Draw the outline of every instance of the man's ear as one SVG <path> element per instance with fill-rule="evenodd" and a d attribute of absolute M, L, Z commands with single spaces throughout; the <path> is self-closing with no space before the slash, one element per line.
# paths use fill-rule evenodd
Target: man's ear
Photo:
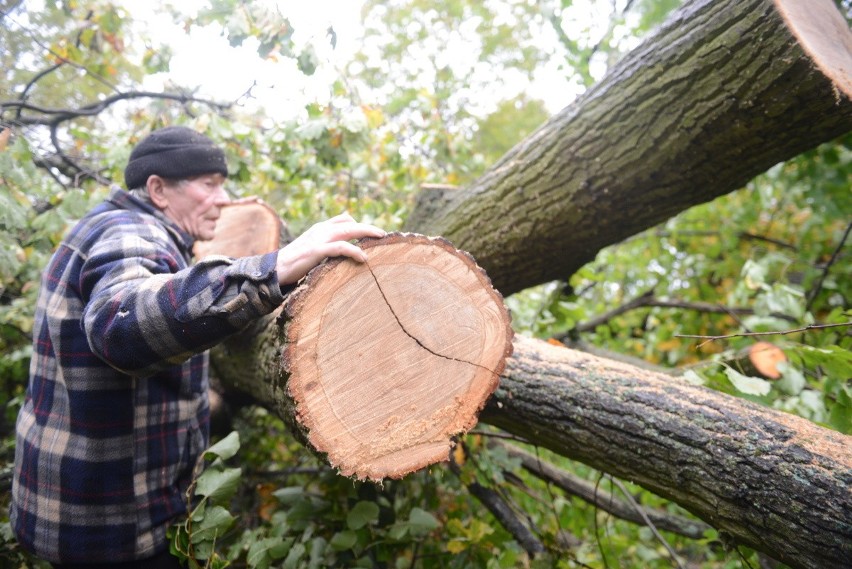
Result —
<path fill-rule="evenodd" d="M 166 182 L 164 179 L 157 175 L 152 175 L 148 177 L 146 185 L 149 197 L 154 205 L 159 209 L 165 209 L 168 204 L 168 198 L 165 192 Z"/>

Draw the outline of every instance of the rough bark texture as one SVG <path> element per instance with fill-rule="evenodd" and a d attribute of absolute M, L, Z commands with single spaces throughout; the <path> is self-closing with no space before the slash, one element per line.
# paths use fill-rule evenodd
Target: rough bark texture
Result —
<path fill-rule="evenodd" d="M 750 179 L 778 163 L 852 130 L 852 102 L 850 98 L 850 31 L 830 0 L 773 2 L 769 0 L 700 0 L 687 3 L 653 36 L 628 55 L 599 83 L 510 151 L 466 191 L 425 191 L 406 223 L 406 230 L 444 237 L 473 255 L 505 296 L 549 280 L 566 279 L 601 249 L 650 227 L 683 210 L 743 187 Z M 792 20 L 804 13 L 814 15 L 804 28 L 791 31 L 784 17 Z M 798 41 L 823 36 L 828 47 Z"/>
<path fill-rule="evenodd" d="M 500 380 L 500 386 L 480 416 L 482 420 L 556 452 L 642 486 L 673 501 L 730 536 L 734 542 L 746 544 L 794 567 L 811 568 L 852 567 L 852 439 L 797 417 L 756 405 L 738 398 L 687 384 L 681 379 L 535 340 L 515 337 L 514 351 Z M 231 386 L 251 395 L 292 422 L 293 411 L 281 407 L 290 399 L 271 388 L 280 374 L 282 337 L 277 325 L 269 325 L 258 336 L 243 336 L 212 351 L 213 370 Z"/>
<path fill-rule="evenodd" d="M 515 338 L 515 349 L 497 391 L 483 412 L 482 420 L 571 458 L 637 484 L 674 501 L 739 541 L 794 567 L 821 568 L 852 567 L 852 438 L 821 428 L 808 421 L 691 384 L 678 379 L 534 340 Z"/>
<path fill-rule="evenodd" d="M 838 15 L 829 0 L 810 2 L 755 0 L 697 0 L 684 5 L 661 31 L 623 60 L 604 80 L 513 150 L 467 191 L 426 193 L 407 223 L 410 230 L 447 237 L 455 246 L 472 253 L 504 295 L 556 278 L 566 278 L 605 247 L 695 205 L 739 188 L 772 165 L 852 130 L 852 104 L 848 96 L 848 29 L 817 25 L 814 30 L 831 38 L 826 49 L 839 52 L 839 65 L 785 25 L 802 11 Z M 678 503 L 731 536 L 794 567 L 852 567 L 852 440 L 806 421 L 632 366 L 518 338 L 499 388 L 482 417 L 488 422 L 614 475 L 628 479 Z M 269 388 L 281 372 L 279 327 L 270 324 L 256 338 L 243 337 L 214 351 L 214 367 L 223 380 L 275 408 L 287 400 L 283 391 Z"/>

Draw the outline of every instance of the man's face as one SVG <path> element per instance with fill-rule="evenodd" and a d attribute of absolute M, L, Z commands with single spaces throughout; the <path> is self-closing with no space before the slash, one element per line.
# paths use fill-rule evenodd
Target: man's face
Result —
<path fill-rule="evenodd" d="M 205 241 L 213 238 L 217 220 L 220 216 L 221 206 L 228 204 L 230 200 L 224 188 L 225 177 L 218 173 L 214 173 L 176 182 L 163 180 L 164 184 L 162 189 L 165 200 L 165 207 L 161 207 L 164 214 L 171 220 L 195 239 Z"/>

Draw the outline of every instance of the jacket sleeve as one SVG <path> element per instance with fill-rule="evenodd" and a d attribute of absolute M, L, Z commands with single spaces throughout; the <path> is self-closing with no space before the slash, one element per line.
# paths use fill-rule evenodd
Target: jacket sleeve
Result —
<path fill-rule="evenodd" d="M 83 325 L 89 345 L 93 352 L 111 366 L 127 374 L 145 376 L 185 361 L 193 354 L 204 351 L 274 310 L 283 302 L 284 296 L 277 282 L 276 253 L 236 259 L 220 256 L 211 256 L 188 268 L 166 232 L 156 227 L 147 226 L 136 231 L 121 230 L 108 232 L 92 246 L 82 268 L 79 285 L 84 302 Z"/>

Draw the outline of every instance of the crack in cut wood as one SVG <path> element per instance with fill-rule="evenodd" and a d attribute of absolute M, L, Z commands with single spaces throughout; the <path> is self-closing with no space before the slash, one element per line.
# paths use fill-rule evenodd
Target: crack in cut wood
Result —
<path fill-rule="evenodd" d="M 499 375 L 494 371 L 485 366 L 466 360 L 453 357 L 438 353 L 428 347 L 420 340 L 408 331 L 401 321 L 387 297 L 377 277 L 367 260 L 365 263 L 385 303 L 398 324 L 401 330 L 419 346 L 431 354 L 435 356 L 449 361 L 453 361 L 477 367 L 495 375 Z"/>

